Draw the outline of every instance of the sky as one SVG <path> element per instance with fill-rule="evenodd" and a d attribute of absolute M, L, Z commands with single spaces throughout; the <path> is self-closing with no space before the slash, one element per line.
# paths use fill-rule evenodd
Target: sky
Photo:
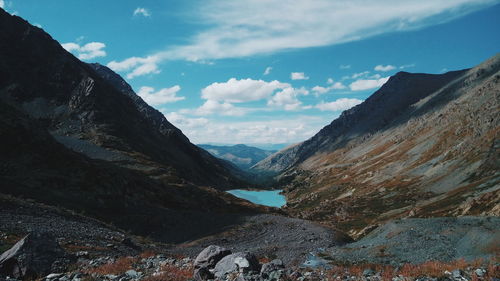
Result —
<path fill-rule="evenodd" d="M 0 7 L 45 30 L 67 50 L 85 62 L 96 62 L 106 65 L 121 75 L 146 102 L 160 111 L 194 143 L 244 144 L 290 144 L 308 139 L 346 110 L 362 102 L 399 71 L 431 73 L 439 73 L 472 67 L 499 52 L 500 0 L 280 0 L 241 0 L 235 1 L 189 0 L 0 0 Z"/>

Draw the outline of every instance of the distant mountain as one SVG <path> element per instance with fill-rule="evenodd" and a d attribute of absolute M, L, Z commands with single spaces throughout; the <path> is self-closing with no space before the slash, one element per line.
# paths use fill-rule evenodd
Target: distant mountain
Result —
<path fill-rule="evenodd" d="M 183 241 L 208 233 L 237 219 L 240 213 L 263 211 L 219 191 L 245 185 L 232 173 L 240 171 L 194 145 L 160 113 L 145 103 L 120 76 L 103 66 L 83 63 L 66 51 L 42 29 L 33 26 L 19 17 L 10 15 L 0 8 L 0 193 L 31 199 L 83 213 L 137 233 L 158 236 L 166 241 Z"/>
<path fill-rule="evenodd" d="M 216 157 L 229 161 L 235 165 L 243 169 L 247 169 L 251 167 L 256 164 L 256 163 L 273 154 L 276 151 L 270 151 L 261 149 L 254 147 L 248 146 L 243 144 L 239 144 L 231 146 L 218 146 L 206 144 L 197 145 L 206 150 Z"/>
<path fill-rule="evenodd" d="M 477 215 L 500 215 L 500 150 L 499 134 L 500 122 L 500 54 L 472 69 L 457 71 L 436 75 L 399 72 L 363 103 L 347 111 L 310 139 L 285 149 L 259 162 L 253 169 L 275 173 L 281 185 L 286 186 L 288 212 L 300 217 L 319 221 L 340 227 L 355 237 L 363 234 L 371 227 L 389 219 L 413 216 L 419 217 Z"/>

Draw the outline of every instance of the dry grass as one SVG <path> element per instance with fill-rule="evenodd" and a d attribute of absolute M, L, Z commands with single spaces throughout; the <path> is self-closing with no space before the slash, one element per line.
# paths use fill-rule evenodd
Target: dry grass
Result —
<path fill-rule="evenodd" d="M 151 250 L 148 250 L 143 252 L 138 256 L 143 259 L 144 259 L 156 256 L 156 253 L 155 252 Z"/>
<path fill-rule="evenodd" d="M 93 268 L 86 269 L 87 273 L 94 274 L 105 275 L 109 274 L 118 275 L 122 274 L 131 269 L 133 269 L 134 264 L 138 261 L 138 258 L 132 257 L 121 257 L 112 262 Z"/>
<path fill-rule="evenodd" d="M 398 271 L 391 266 L 374 264 L 334 266 L 328 273 L 330 280 L 337 280 L 334 278 L 338 277 L 342 278 L 352 276 L 361 277 L 365 269 L 370 269 L 380 273 L 382 280 L 386 281 L 390 280 L 397 275 L 401 275 L 408 278 L 415 278 L 424 276 L 439 277 L 443 277 L 446 270 L 450 272 L 457 269 L 464 270 L 485 267 L 487 271 L 485 276 L 487 280 L 494 277 L 498 278 L 500 275 L 500 267 L 497 260 L 493 260 L 485 262 L 483 259 L 479 259 L 469 262 L 461 259 L 450 262 L 429 261 L 421 264 L 404 264 Z M 471 277 L 473 281 L 479 279 L 474 272 Z"/>
<path fill-rule="evenodd" d="M 161 267 L 161 271 L 163 272 L 159 274 L 159 275 L 147 277 L 148 278 L 143 279 L 143 281 L 184 281 L 191 280 L 193 275 L 193 269 L 189 267 L 190 268 L 181 268 L 171 265 L 166 265 Z"/>

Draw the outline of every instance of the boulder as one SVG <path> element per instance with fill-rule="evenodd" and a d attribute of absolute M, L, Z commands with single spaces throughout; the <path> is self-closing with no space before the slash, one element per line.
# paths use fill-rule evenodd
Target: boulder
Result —
<path fill-rule="evenodd" d="M 240 252 L 226 256 L 219 261 L 214 268 L 213 272 L 216 278 L 220 278 L 224 276 L 229 273 L 236 272 L 242 272 L 259 271 L 259 263 L 257 259 L 253 254 L 246 252 Z"/>
<path fill-rule="evenodd" d="M 45 276 L 51 272 L 56 261 L 67 260 L 68 256 L 65 252 L 59 245 L 53 236 L 47 233 L 32 232 L 18 242 L 10 249 L 4 252 L 0 257 L 0 275 L 10 276 L 20 279 Z"/>
<path fill-rule="evenodd" d="M 193 277 L 194 280 L 199 281 L 204 281 L 209 280 L 214 278 L 214 275 L 210 272 L 208 268 L 204 267 L 200 268 L 195 269 Z"/>
<path fill-rule="evenodd" d="M 283 262 L 279 259 L 275 259 L 268 263 L 266 263 L 262 265 L 260 273 L 261 273 L 261 276 L 265 278 L 270 276 L 271 273 L 276 271 L 281 270 L 285 268 Z"/>
<path fill-rule="evenodd" d="M 194 262 L 194 267 L 197 268 L 206 268 L 210 269 L 214 268 L 217 263 L 223 258 L 226 256 L 231 254 L 231 251 L 225 248 L 219 246 L 213 245 L 209 245 L 211 246 L 206 247 L 203 251 L 199 253 Z"/>

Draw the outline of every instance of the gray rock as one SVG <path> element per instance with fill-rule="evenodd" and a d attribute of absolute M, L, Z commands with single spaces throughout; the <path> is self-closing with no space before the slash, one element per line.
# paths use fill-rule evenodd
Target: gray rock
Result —
<path fill-rule="evenodd" d="M 485 273 L 485 270 L 483 269 L 479 268 L 474 271 L 477 276 L 479 277 L 483 277 Z"/>
<path fill-rule="evenodd" d="M 236 272 L 242 272 L 259 271 L 259 264 L 256 258 L 253 254 L 246 252 L 240 252 L 226 256 L 219 261 L 214 268 L 213 272 L 216 278 L 220 278 L 224 276 L 229 273 Z"/>
<path fill-rule="evenodd" d="M 375 274 L 375 271 L 371 269 L 367 268 L 369 269 L 365 269 L 363 272 L 363 276 L 370 276 Z"/>
<path fill-rule="evenodd" d="M 56 241 L 54 237 L 47 233 L 32 232 L 18 242 L 10 249 L 3 253 L 0 257 L 0 274 L 22 279 L 39 276 L 43 276 L 48 274 L 51 272 L 53 264 L 60 259 L 66 259 L 68 256 Z"/>
<path fill-rule="evenodd" d="M 276 259 L 268 263 L 266 263 L 262 265 L 260 273 L 261 273 L 262 277 L 267 278 L 265 277 L 270 277 L 271 273 L 284 269 L 284 265 L 282 261 L 280 259 Z"/>
<path fill-rule="evenodd" d="M 64 274 L 60 273 L 52 273 L 48 275 L 44 278 L 47 280 L 57 279 L 61 277 Z"/>
<path fill-rule="evenodd" d="M 138 272 L 134 270 L 129 270 L 125 272 L 125 274 L 127 277 L 134 278 L 138 278 L 143 274 L 140 272 Z"/>
<path fill-rule="evenodd" d="M 231 254 L 231 251 L 225 248 L 219 246 L 213 245 L 209 245 L 211 246 L 206 247 L 203 251 L 199 253 L 194 262 L 194 267 L 197 268 L 206 268 L 210 269 L 214 268 L 217 263 L 223 258 L 226 256 Z"/>
<path fill-rule="evenodd" d="M 203 268 L 199 268 L 195 269 L 193 277 L 195 281 L 204 281 L 209 280 L 214 278 L 214 275 L 205 267 L 201 267 Z"/>

